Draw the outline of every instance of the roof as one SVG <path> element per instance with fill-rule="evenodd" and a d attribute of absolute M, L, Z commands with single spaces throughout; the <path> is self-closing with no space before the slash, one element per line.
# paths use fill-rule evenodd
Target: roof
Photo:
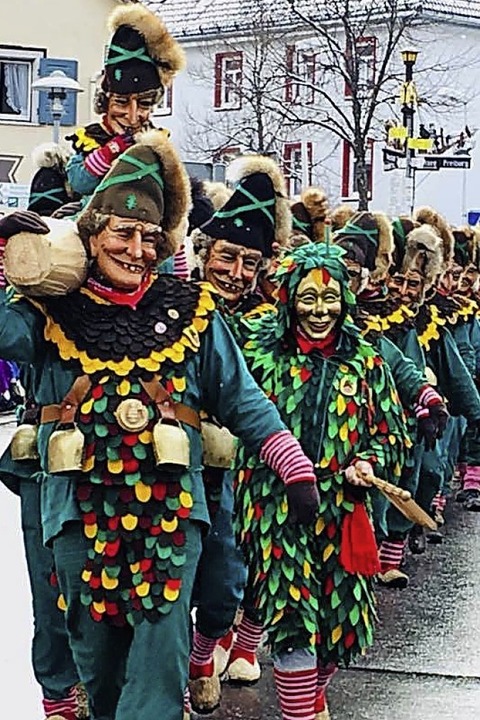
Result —
<path fill-rule="evenodd" d="M 210 38 L 216 35 L 233 34 L 249 30 L 256 15 L 261 8 L 264 19 L 269 16 L 273 26 L 280 27 L 292 27 L 299 24 L 298 18 L 292 13 L 288 0 L 204 0 L 141 0 L 144 4 L 163 18 L 170 31 L 179 39 Z M 433 16 L 446 21 L 464 23 L 477 25 L 480 18 L 480 0 L 404 0 L 405 11 L 416 10 L 423 16 Z M 324 4 L 328 13 L 329 3 L 325 0 L 299 0 L 298 5 L 308 13 L 309 8 L 318 20 L 318 9 Z M 365 1 L 371 9 L 371 0 L 358 0 L 359 10 Z"/>

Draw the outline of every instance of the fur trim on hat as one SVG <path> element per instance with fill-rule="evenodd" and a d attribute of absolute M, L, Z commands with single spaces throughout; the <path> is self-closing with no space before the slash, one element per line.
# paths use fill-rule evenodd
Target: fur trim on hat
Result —
<path fill-rule="evenodd" d="M 405 254 L 402 266 L 402 274 L 411 271 L 417 271 L 425 278 L 425 282 L 427 286 L 433 285 L 436 279 L 443 269 L 443 247 L 441 238 L 435 230 L 427 224 L 424 224 L 419 227 L 412 230 L 407 236 Z"/>
<path fill-rule="evenodd" d="M 461 226 L 452 228 L 452 230 L 455 240 L 457 232 L 465 238 L 465 245 L 469 260 L 472 263 L 478 268 L 479 254 L 480 249 L 478 243 L 480 235 L 480 229 L 475 230 L 474 228 L 468 225 Z"/>
<path fill-rule="evenodd" d="M 203 184 L 204 193 L 209 198 L 213 205 L 215 212 L 225 205 L 234 192 L 222 182 L 204 181 Z"/>
<path fill-rule="evenodd" d="M 31 154 L 32 163 L 35 168 L 55 168 L 60 170 L 64 170 L 66 164 L 72 153 L 68 148 L 56 143 L 48 142 L 35 147 Z"/>
<path fill-rule="evenodd" d="M 280 169 L 273 159 L 265 156 L 257 155 L 243 156 L 236 159 L 227 167 L 227 179 L 230 183 L 235 184 L 239 182 L 244 178 L 255 173 L 263 173 L 269 176 L 273 184 L 273 187 L 276 194 L 275 211 L 275 240 L 279 245 L 284 246 L 288 244 L 292 229 L 292 217 L 285 179 Z"/>
<path fill-rule="evenodd" d="M 454 240 L 452 232 L 445 218 L 437 212 L 434 208 L 427 206 L 423 206 L 414 210 L 413 218 L 421 224 L 427 224 L 432 226 L 437 232 L 442 239 L 443 247 L 443 255 L 444 269 L 450 266 L 453 259 L 454 244 Z"/>
<path fill-rule="evenodd" d="M 371 277 L 373 281 L 384 279 L 392 263 L 394 246 L 393 233 L 391 224 L 386 214 L 375 210 L 372 214 L 376 221 L 379 233 L 378 238 L 378 246 L 375 263 L 375 269 L 371 272 Z"/>
<path fill-rule="evenodd" d="M 164 212 L 163 229 L 168 238 L 172 241 L 175 251 L 180 246 L 184 238 L 188 221 L 188 214 L 191 202 L 190 180 L 183 164 L 180 160 L 174 147 L 165 132 L 161 130 L 152 130 L 142 134 L 138 138 L 138 143 L 151 148 L 158 156 L 162 165 L 165 185 L 163 191 L 165 208 Z"/>
<path fill-rule="evenodd" d="M 324 240 L 325 228 L 325 219 L 328 212 L 329 206 L 327 197 L 325 193 L 321 188 L 313 187 L 307 187 L 301 194 L 301 200 L 311 219 L 312 227 L 312 238 L 314 242 L 321 242 Z"/>
<path fill-rule="evenodd" d="M 341 229 L 351 218 L 355 214 L 355 210 L 351 206 L 347 204 L 341 204 L 341 205 L 331 210 L 329 210 L 328 215 L 331 221 L 332 225 L 332 231 L 336 231 Z"/>
<path fill-rule="evenodd" d="M 169 86 L 176 74 L 186 67 L 186 58 L 183 49 L 168 31 L 162 20 L 140 3 L 136 3 L 117 7 L 109 16 L 108 27 L 112 34 L 120 27 L 124 25 L 130 26 L 139 32 L 144 38 L 149 55 L 156 61 L 161 82 L 165 86 Z"/>

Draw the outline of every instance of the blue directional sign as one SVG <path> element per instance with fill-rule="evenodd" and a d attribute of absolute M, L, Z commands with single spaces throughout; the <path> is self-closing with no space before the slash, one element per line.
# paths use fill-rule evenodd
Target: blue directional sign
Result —
<path fill-rule="evenodd" d="M 473 210 L 468 212 L 467 219 L 468 223 L 470 226 L 474 226 L 479 222 L 480 218 L 480 210 Z"/>

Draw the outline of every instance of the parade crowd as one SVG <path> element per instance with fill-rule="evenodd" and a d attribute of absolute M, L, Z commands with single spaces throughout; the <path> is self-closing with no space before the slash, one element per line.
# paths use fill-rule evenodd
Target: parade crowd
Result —
<path fill-rule="evenodd" d="M 376 618 L 375 588 L 379 584 L 395 592 L 409 585 L 404 563 L 407 550 L 418 556 L 442 542 L 445 508 L 455 474 L 459 485 L 455 498 L 467 512 L 480 512 L 480 230 L 453 226 L 432 207 L 418 207 L 410 218 L 332 206 L 321 188 L 306 187 L 299 197 L 289 199 L 282 171 L 272 158 L 245 154 L 227 168 L 227 184 L 189 178 L 167 131 L 154 128 L 149 117 L 174 75 L 184 67 L 184 54 L 159 17 L 137 4 L 118 7 L 110 18 L 111 38 L 93 109 L 101 119 L 69 135 L 70 151 L 58 146 L 41 148 L 28 209 L 0 217 L 1 274 L 0 357 L 18 366 L 23 408 L 13 440 L 0 462 L 0 479 L 20 497 L 22 531 L 34 609 L 32 661 L 47 720 L 188 720 L 193 713 L 210 713 L 221 704 L 221 683 L 251 684 L 260 680 L 259 646 L 271 655 L 282 720 L 328 720 L 327 687 L 339 668 L 347 668 L 373 644 Z"/>

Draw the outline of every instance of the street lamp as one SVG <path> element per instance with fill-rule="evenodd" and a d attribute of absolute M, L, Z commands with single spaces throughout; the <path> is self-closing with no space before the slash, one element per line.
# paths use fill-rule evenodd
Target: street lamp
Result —
<path fill-rule="evenodd" d="M 414 137 L 414 121 L 415 107 L 417 103 L 417 98 L 416 89 L 413 80 L 413 68 L 416 62 L 418 55 L 418 51 L 412 48 L 401 51 L 401 55 L 405 68 L 405 77 L 402 90 L 402 104 L 403 124 L 407 131 L 406 138 L 406 170 L 405 175 L 407 183 L 410 183 L 410 212 L 413 213 L 415 202 L 415 169 L 412 162 L 414 154 L 414 150 L 410 146 L 409 140 Z"/>
<path fill-rule="evenodd" d="M 60 124 L 64 111 L 64 104 L 67 92 L 71 92 L 76 93 L 83 92 L 83 89 L 77 81 L 68 77 L 62 70 L 54 70 L 48 76 L 37 79 L 32 84 L 32 89 L 41 92 L 48 92 L 47 96 L 51 104 L 51 110 L 53 121 L 53 142 L 58 143 L 60 139 Z"/>

